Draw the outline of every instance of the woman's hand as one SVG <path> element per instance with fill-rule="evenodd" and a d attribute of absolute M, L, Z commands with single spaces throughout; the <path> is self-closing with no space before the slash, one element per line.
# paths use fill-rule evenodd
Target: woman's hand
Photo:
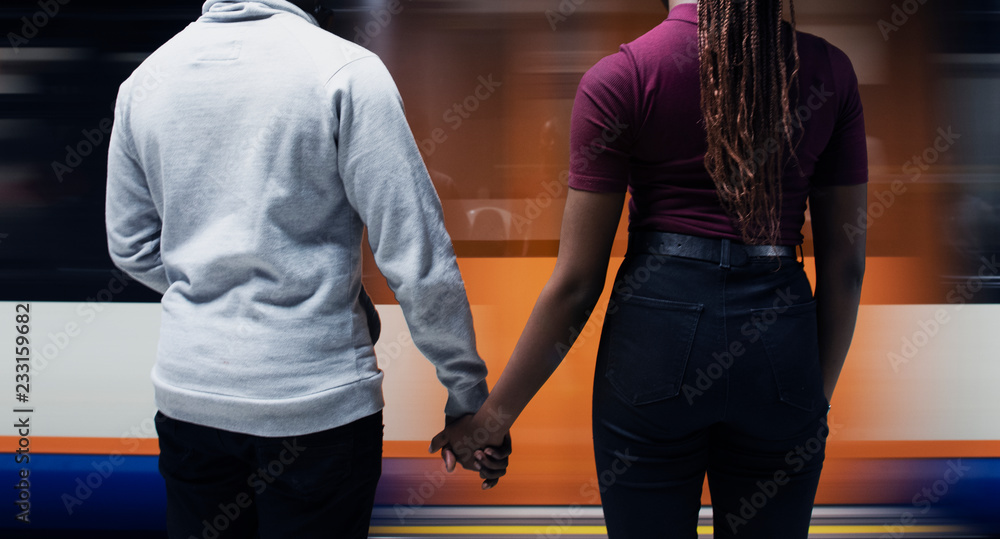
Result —
<path fill-rule="evenodd" d="M 441 450 L 447 471 L 452 473 L 457 463 L 467 470 L 478 471 L 483 480 L 482 489 L 492 488 L 506 472 L 511 451 L 511 441 L 508 428 L 496 422 L 486 421 L 477 421 L 478 415 L 470 414 L 448 422 L 447 427 L 432 439 L 429 451 L 432 453 Z"/>

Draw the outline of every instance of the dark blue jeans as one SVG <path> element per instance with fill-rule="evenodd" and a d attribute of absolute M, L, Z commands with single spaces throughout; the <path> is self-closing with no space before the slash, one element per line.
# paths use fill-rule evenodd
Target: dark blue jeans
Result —
<path fill-rule="evenodd" d="M 630 251 L 618 273 L 601 337 L 593 395 L 593 429 L 596 461 L 603 506 L 610 539 L 656 537 L 695 539 L 703 480 L 707 474 L 712 502 L 716 538 L 806 538 L 828 432 L 825 420 L 827 407 L 818 356 L 815 303 L 802 264 L 793 258 L 741 258 L 728 264 Z"/>
<path fill-rule="evenodd" d="M 378 412 L 344 426 L 311 434 L 278 438 L 267 438 L 231 432 L 185 422 L 157 413 L 156 422 L 160 447 L 159 469 L 166 481 L 168 535 L 172 539 L 332 538 L 367 538 L 376 486 L 380 477 L 383 428 L 382 413 Z"/>

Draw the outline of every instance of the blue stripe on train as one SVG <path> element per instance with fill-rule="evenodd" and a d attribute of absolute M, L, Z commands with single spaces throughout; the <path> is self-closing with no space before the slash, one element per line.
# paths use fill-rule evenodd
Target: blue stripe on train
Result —
<path fill-rule="evenodd" d="M 165 494 L 163 481 L 157 470 L 157 456 L 64 455 L 33 454 L 27 466 L 17 463 L 13 453 L 0 453 L 0 530 L 165 530 Z M 913 506 L 916 515 L 928 504 L 960 521 L 984 527 L 984 531 L 1000 533 L 1000 459 L 905 459 L 879 461 L 882 478 L 902 478 L 906 485 L 896 491 L 913 494 L 912 498 L 895 500 L 894 505 Z M 407 503 L 402 499 L 393 501 L 391 492 L 406 492 L 390 488 L 402 481 L 412 481 L 412 472 L 421 465 L 408 459 L 386 459 L 380 486 L 380 504 Z M 20 511 L 15 502 L 24 491 L 30 505 L 30 524 L 23 524 L 15 518 Z M 879 489 L 880 477 L 858 477 L 858 481 Z M 25 467 L 30 471 L 26 484 L 19 485 L 19 471 Z"/>
<path fill-rule="evenodd" d="M 0 530 L 5 529 L 148 530 L 165 530 L 165 489 L 163 480 L 157 470 L 157 456 L 84 455 L 66 455 L 32 454 L 27 464 L 17 463 L 14 454 L 0 452 Z M 25 496 L 30 505 L 30 525 L 19 522 L 16 518 L 21 511 L 16 502 Z M 28 469 L 27 483 L 20 483 L 22 469 Z"/>

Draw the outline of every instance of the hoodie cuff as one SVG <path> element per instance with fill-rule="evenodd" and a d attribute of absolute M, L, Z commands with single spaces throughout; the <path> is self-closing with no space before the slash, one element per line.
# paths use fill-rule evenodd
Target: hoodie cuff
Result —
<path fill-rule="evenodd" d="M 488 396 L 488 387 L 485 380 L 482 380 L 475 385 L 465 389 L 456 391 L 449 391 L 448 398 L 445 409 L 445 415 L 449 417 L 460 417 L 467 414 L 472 414 L 478 411 Z"/>

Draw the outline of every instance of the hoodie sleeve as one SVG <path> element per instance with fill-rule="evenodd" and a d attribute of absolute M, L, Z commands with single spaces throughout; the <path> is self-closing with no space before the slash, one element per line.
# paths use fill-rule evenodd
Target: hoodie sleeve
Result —
<path fill-rule="evenodd" d="M 337 117 L 338 172 L 343 181 L 348 199 L 368 228 L 368 237 L 376 262 L 399 302 L 416 346 L 435 366 L 438 378 L 447 389 L 449 395 L 445 411 L 448 416 L 458 416 L 478 410 L 488 394 L 485 378 L 488 370 L 477 352 L 470 308 L 449 235 L 445 230 L 441 206 L 405 118 L 401 98 L 391 77 L 379 58 L 372 56 L 353 61 L 338 72 L 328 84 L 333 90 L 334 111 Z"/>
<path fill-rule="evenodd" d="M 160 245 L 161 219 L 150 192 L 145 173 L 139 164 L 128 130 L 128 112 L 129 80 L 121 86 L 115 109 L 115 121 L 110 139 L 106 201 L 106 223 L 109 251 L 114 264 L 138 281 L 162 294 L 166 291 L 169 285 L 160 255 Z"/>

